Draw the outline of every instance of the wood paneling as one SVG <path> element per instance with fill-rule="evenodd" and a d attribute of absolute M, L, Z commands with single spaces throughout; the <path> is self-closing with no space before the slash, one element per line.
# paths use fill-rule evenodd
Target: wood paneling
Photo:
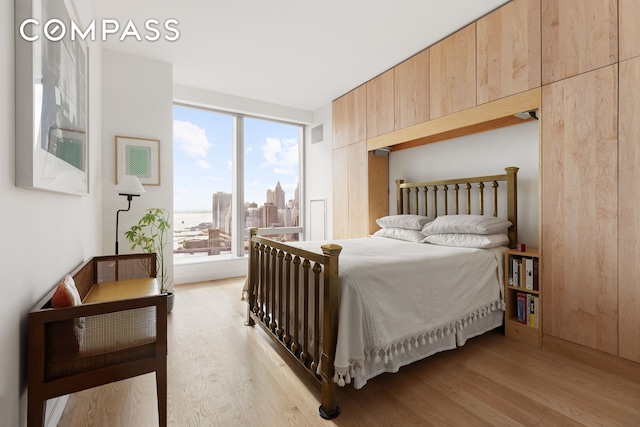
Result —
<path fill-rule="evenodd" d="M 542 0 L 542 85 L 557 81 L 615 63 L 618 59 L 618 21 L 617 0 Z"/>
<path fill-rule="evenodd" d="M 541 55 L 540 10 L 540 0 L 515 0 L 477 21 L 477 76 L 478 96 L 477 103 L 481 104 L 541 86 L 541 71 L 540 67 Z"/>
<path fill-rule="evenodd" d="M 426 138 L 434 138 L 433 143 L 441 135 L 446 135 L 450 132 L 456 132 L 455 137 L 501 127 L 508 124 L 523 123 L 520 119 L 512 121 L 514 113 L 539 108 L 541 88 L 531 89 L 531 90 L 462 111 L 434 119 L 387 134 L 374 138 L 368 139 L 367 144 L 368 150 L 392 146 Z M 491 122 L 505 118 L 509 123 L 503 124 Z"/>
<path fill-rule="evenodd" d="M 619 245 L 619 312 L 620 356 L 640 363 L 640 287 L 638 283 L 640 276 L 640 195 L 638 190 L 640 178 L 640 99 L 640 57 L 620 63 L 620 74 L 619 161 L 620 236 Z"/>
<path fill-rule="evenodd" d="M 348 146 L 349 152 L 349 173 L 348 177 L 349 199 L 349 213 L 348 217 L 349 231 L 348 238 L 367 237 L 369 225 L 368 222 L 369 215 L 368 202 L 368 186 L 367 159 L 368 153 L 366 149 L 366 141 L 362 141 Z"/>
<path fill-rule="evenodd" d="M 430 115 L 432 119 L 463 110 L 476 105 L 476 24 L 473 23 L 434 45 L 430 49 Z"/>
<path fill-rule="evenodd" d="M 333 238 L 338 239 L 349 238 L 349 170 L 349 146 L 348 146 L 333 149 L 332 164 L 332 172 L 333 192 L 332 196 L 333 210 Z"/>
<path fill-rule="evenodd" d="M 618 353 L 618 197 L 617 193 L 618 165 L 617 129 L 618 123 L 618 87 L 617 83 L 618 65 L 609 66 L 543 87 L 542 98 L 541 198 L 542 260 L 542 281 L 545 285 L 543 333 L 612 354 Z"/>
<path fill-rule="evenodd" d="M 621 61 L 635 57 L 640 55 L 640 1 L 636 0 L 619 0 L 618 6 L 619 8 L 619 45 L 620 51 L 619 56 Z"/>
<path fill-rule="evenodd" d="M 366 87 L 363 85 L 335 100 L 332 105 L 333 137 L 333 148 L 339 148 L 366 139 Z"/>
<path fill-rule="evenodd" d="M 397 130 L 430 120 L 429 107 L 429 50 L 424 50 L 398 65 L 394 68 L 394 80 L 395 88 L 394 92 L 395 102 L 395 130 Z"/>
<path fill-rule="evenodd" d="M 389 215 L 389 160 L 387 156 L 374 156 L 368 153 L 368 171 L 367 169 L 368 178 L 368 234 L 372 234 L 380 228 L 376 223 L 376 219 Z"/>
<path fill-rule="evenodd" d="M 367 119 L 367 138 L 373 137 L 394 131 L 394 70 L 391 69 L 366 83 L 367 99 L 366 105 Z"/>

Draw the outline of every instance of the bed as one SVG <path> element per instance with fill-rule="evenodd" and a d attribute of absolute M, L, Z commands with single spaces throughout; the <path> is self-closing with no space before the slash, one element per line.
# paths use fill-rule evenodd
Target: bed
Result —
<path fill-rule="evenodd" d="M 336 387 L 351 384 L 360 389 L 372 378 L 384 372 L 397 372 L 400 367 L 439 352 L 463 345 L 466 340 L 500 326 L 503 322 L 504 309 L 502 259 L 507 246 L 513 248 L 517 241 L 517 167 L 508 167 L 505 174 L 411 183 L 396 180 L 397 214 L 381 219 L 382 229 L 371 237 L 323 242 L 277 242 L 257 235 L 258 229 L 249 229 L 249 269 L 243 297 L 248 303 L 246 326 L 260 325 L 272 339 L 286 350 L 285 354 L 321 385 L 322 399 L 319 414 L 326 419 L 336 418 L 340 412 L 336 399 Z M 485 248 L 450 246 L 448 238 L 469 230 L 458 225 L 475 218 L 504 228 L 504 233 L 489 234 L 502 237 Z M 415 227 L 404 227 L 418 218 L 422 221 Z M 485 208 L 485 198 L 493 203 Z M 402 228 L 395 227 L 400 220 Z M 476 235 L 463 234 L 475 239 Z"/>

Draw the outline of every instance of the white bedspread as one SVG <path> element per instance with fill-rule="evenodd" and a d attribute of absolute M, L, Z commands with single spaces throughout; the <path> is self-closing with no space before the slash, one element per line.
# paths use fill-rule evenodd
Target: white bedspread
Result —
<path fill-rule="evenodd" d="M 355 388 L 361 388 L 370 378 L 383 372 L 395 372 L 402 366 L 437 352 L 462 345 L 467 338 L 480 334 L 501 324 L 504 305 L 502 295 L 502 258 L 505 248 L 483 249 L 455 248 L 373 237 L 367 238 L 332 241 L 344 247 L 339 259 L 340 289 L 339 326 L 335 362 L 336 375 L 334 379 L 340 386 L 353 380 Z M 294 245 L 309 250 L 318 251 L 319 242 L 301 242 Z M 472 332 L 461 333 L 466 328 Z"/>

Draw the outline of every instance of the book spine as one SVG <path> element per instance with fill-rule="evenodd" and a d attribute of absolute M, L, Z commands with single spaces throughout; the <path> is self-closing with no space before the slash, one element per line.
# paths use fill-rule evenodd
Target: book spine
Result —
<path fill-rule="evenodd" d="M 533 262 L 533 276 L 532 280 L 533 284 L 533 290 L 538 291 L 539 291 L 539 259 L 534 257 Z"/>
<path fill-rule="evenodd" d="M 533 259 L 531 258 L 526 258 L 525 261 L 525 288 L 531 290 L 533 290 Z"/>
<path fill-rule="evenodd" d="M 509 286 L 513 286 L 513 259 L 515 259 L 511 256 L 509 256 L 507 264 L 508 264 L 508 284 Z"/>
<path fill-rule="evenodd" d="M 527 323 L 527 303 L 526 298 L 527 300 L 526 294 L 522 293 L 517 293 L 517 308 L 518 322 L 525 324 Z"/>
<path fill-rule="evenodd" d="M 520 259 L 514 257 L 513 260 L 513 286 L 520 286 L 519 267 L 519 263 Z"/>

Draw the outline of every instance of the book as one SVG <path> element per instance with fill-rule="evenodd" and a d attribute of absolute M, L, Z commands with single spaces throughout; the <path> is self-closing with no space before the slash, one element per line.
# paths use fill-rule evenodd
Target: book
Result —
<path fill-rule="evenodd" d="M 538 291 L 539 291 L 539 259 L 534 257 L 533 262 L 533 275 L 532 280 L 533 290 Z"/>
<path fill-rule="evenodd" d="M 513 286 L 520 286 L 520 279 L 519 275 L 520 269 L 520 259 L 515 257 L 514 257 L 512 261 L 513 265 Z"/>
<path fill-rule="evenodd" d="M 509 257 L 507 264 L 508 264 L 508 284 L 509 286 L 513 286 L 514 285 L 513 280 L 513 257 Z"/>
<path fill-rule="evenodd" d="M 527 320 L 528 326 L 533 327 L 535 327 L 535 307 L 533 295 L 528 294 L 527 297 L 527 301 L 528 313 Z"/>
<path fill-rule="evenodd" d="M 524 261 L 525 267 L 524 266 L 525 281 L 525 288 L 531 290 L 533 290 L 533 259 L 531 258 L 525 258 L 525 263 Z"/>
<path fill-rule="evenodd" d="M 517 302 L 517 318 L 518 322 L 525 324 L 527 323 L 527 311 L 528 313 L 527 304 L 527 294 L 519 292 L 516 294 Z"/>

